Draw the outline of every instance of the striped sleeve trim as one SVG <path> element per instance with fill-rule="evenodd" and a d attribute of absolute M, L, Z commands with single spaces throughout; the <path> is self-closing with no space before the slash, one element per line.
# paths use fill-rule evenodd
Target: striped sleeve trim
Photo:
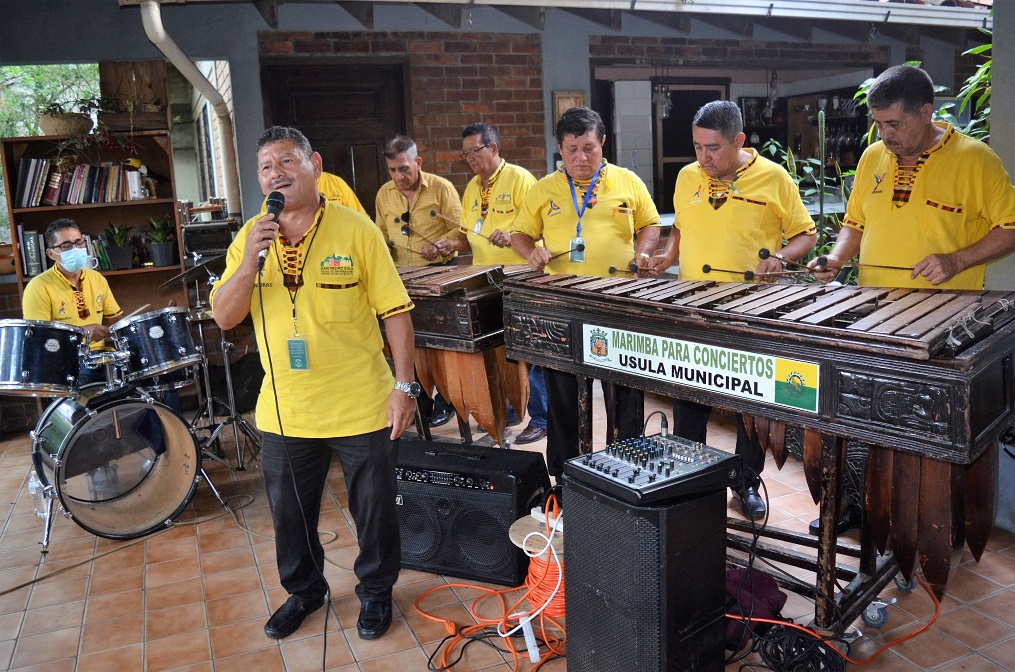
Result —
<path fill-rule="evenodd" d="M 843 223 L 843 225 L 860 231 L 864 231 L 864 225 L 859 223 L 854 220 L 850 219 L 846 219 Z"/>
<path fill-rule="evenodd" d="M 991 230 L 998 229 L 1002 229 L 1011 230 L 1015 229 L 1015 222 L 1004 222 L 1006 223 L 1001 223 L 991 226 Z"/>
<path fill-rule="evenodd" d="M 385 319 L 393 315 L 409 311 L 415 307 L 411 299 L 408 303 L 397 306 L 383 313 L 378 314 L 379 319 Z"/>
<path fill-rule="evenodd" d="M 354 287 L 358 286 L 359 282 L 352 282 L 354 283 L 341 284 L 317 283 L 316 287 L 323 289 L 345 289 Z"/>

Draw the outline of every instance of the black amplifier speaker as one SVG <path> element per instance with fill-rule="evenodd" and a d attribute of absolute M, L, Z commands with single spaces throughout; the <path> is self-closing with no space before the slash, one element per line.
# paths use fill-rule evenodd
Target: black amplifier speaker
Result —
<path fill-rule="evenodd" d="M 567 636 L 567 669 L 571 672 L 721 672 L 724 667 L 725 545 L 726 505 L 725 488 L 646 506 L 633 506 L 564 475 L 563 504 L 567 532 L 564 552 L 565 600 Z"/>
<path fill-rule="evenodd" d="M 401 440 L 396 472 L 398 480 L 397 509 L 400 529 L 403 567 L 450 576 L 512 586 L 521 585 L 527 572 L 528 558 L 509 539 L 509 526 L 541 502 L 550 486 L 545 463 L 541 454 L 529 451 L 469 446 L 451 443 Z"/>

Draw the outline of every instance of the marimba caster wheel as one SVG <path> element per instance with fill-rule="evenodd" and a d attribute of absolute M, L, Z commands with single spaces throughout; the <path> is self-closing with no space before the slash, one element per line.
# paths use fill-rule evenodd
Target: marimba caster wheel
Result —
<path fill-rule="evenodd" d="M 867 626 L 881 628 L 888 620 L 888 615 L 887 608 L 896 602 L 895 597 L 887 601 L 881 598 L 875 598 L 862 613 L 861 617 L 863 621 Z"/>
<path fill-rule="evenodd" d="M 894 580 L 897 588 L 904 593 L 910 593 L 917 585 L 917 579 L 915 574 L 907 581 L 901 575 L 897 575 Z"/>

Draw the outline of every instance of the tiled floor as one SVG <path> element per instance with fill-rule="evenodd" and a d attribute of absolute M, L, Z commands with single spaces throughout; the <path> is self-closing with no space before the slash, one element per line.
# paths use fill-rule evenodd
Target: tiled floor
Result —
<path fill-rule="evenodd" d="M 68 519 L 57 522 L 48 559 L 39 565 L 40 520 L 34 516 L 26 484 L 30 461 L 31 441 L 23 435 L 0 438 L 0 670 L 71 672 L 135 670 L 296 671 L 322 669 L 325 609 L 313 614 L 296 634 L 280 642 L 265 638 L 262 628 L 272 609 L 284 601 L 274 562 L 270 520 L 256 463 L 246 472 L 232 472 L 214 461 L 204 461 L 211 479 L 224 495 L 249 495 L 250 502 L 236 513 L 251 534 L 238 528 L 203 483 L 173 529 L 132 541 L 115 542 L 93 536 Z M 877 671 L 952 670 L 986 671 L 1015 669 L 1015 535 L 997 529 L 979 565 L 966 558 L 951 582 L 939 619 L 928 632 L 895 647 L 866 667 Z M 444 634 L 441 626 L 420 617 L 413 608 L 413 600 L 425 590 L 447 583 L 445 577 L 404 570 L 396 590 L 396 617 L 388 635 L 368 643 L 356 637 L 357 600 L 351 596 L 355 578 L 339 566 L 350 567 L 355 554 L 354 536 L 344 509 L 344 485 L 336 466 L 324 501 L 321 529 L 336 536 L 326 546 L 334 609 L 328 621 L 326 669 L 344 672 L 420 671 Z M 815 511 L 798 464 L 791 459 L 780 473 L 770 464 L 765 474 L 771 505 L 771 524 L 803 530 Z M 920 590 L 905 594 L 892 587 L 883 596 L 898 598 L 882 631 L 862 627 L 866 637 L 854 643 L 854 656 L 867 655 L 882 643 L 914 629 L 934 612 L 929 597 Z M 424 602 L 434 613 L 463 625 L 474 622 L 467 611 L 477 591 L 444 589 Z M 487 646 L 470 646 L 455 670 L 511 671 L 510 659 Z M 728 417 L 714 420 L 709 442 L 730 449 L 734 438 Z M 807 624 L 813 614 L 813 605 L 793 594 L 783 613 Z M 567 663 L 559 658 L 539 668 L 550 672 L 563 672 Z M 438 431 L 446 438 L 455 432 L 453 422 Z M 601 442 L 603 423 L 597 416 L 596 427 Z M 525 448 L 543 450 L 545 440 Z M 517 669 L 532 670 L 532 664 L 523 661 Z M 666 408 L 661 400 L 651 399 L 653 407 Z"/>

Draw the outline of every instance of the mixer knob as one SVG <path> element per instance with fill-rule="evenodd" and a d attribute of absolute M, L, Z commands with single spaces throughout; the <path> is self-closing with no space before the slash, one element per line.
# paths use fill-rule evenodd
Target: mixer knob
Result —
<path fill-rule="evenodd" d="M 668 466 L 665 470 L 665 476 L 669 477 L 671 474 L 671 470 Z"/>
<path fill-rule="evenodd" d="M 628 482 L 633 484 L 635 479 L 635 476 L 633 475 L 628 478 Z"/>
<path fill-rule="evenodd" d="M 613 476 L 616 477 L 619 475 L 619 468 L 615 468 L 613 472 Z"/>
<path fill-rule="evenodd" d="M 649 481 L 650 483 L 655 482 L 656 478 L 656 475 L 654 474 L 650 474 L 649 477 Z"/>

